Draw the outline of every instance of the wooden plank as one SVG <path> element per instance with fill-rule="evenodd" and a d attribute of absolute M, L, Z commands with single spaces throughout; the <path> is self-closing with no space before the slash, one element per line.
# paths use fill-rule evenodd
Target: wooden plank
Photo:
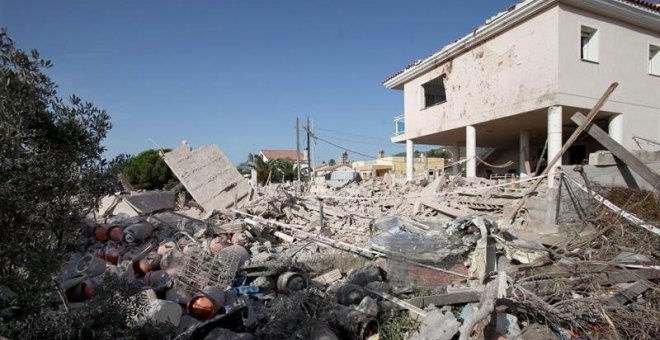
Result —
<path fill-rule="evenodd" d="M 653 186 L 656 190 L 660 191 L 660 176 L 649 168 L 641 161 L 621 145 L 613 139 L 605 132 L 597 126 L 589 122 L 586 126 L 585 131 L 611 152 L 616 157 L 622 161 L 638 174 L 646 181 Z M 571 117 L 571 120 L 577 124 L 582 124 L 587 121 L 586 117 L 578 112 Z"/>
<path fill-rule="evenodd" d="M 244 225 L 241 221 L 233 221 L 235 222 L 231 222 L 221 225 L 214 225 L 210 227 L 215 233 L 222 234 L 229 234 L 238 233 L 243 231 L 246 229 Z"/>
<path fill-rule="evenodd" d="M 274 231 L 273 235 L 282 240 L 288 243 L 292 243 L 295 241 L 295 237 L 294 237 L 278 231 Z"/>
<path fill-rule="evenodd" d="M 449 293 L 427 296 L 417 297 L 406 300 L 410 304 L 420 308 L 425 308 L 431 304 L 438 306 L 461 304 L 479 301 L 483 290 L 475 289 L 474 290 L 468 291 Z"/>
<path fill-rule="evenodd" d="M 553 159 L 548 162 L 546 167 L 541 176 L 546 175 L 562 157 L 565 152 L 569 149 L 585 128 L 587 124 L 582 124 L 575 130 L 564 144 L 557 155 L 555 155 Z M 586 122 L 591 122 L 600 110 L 614 90 L 618 87 L 618 83 L 614 81 L 608 88 L 596 104 L 588 114 L 586 118 Z M 527 192 L 526 197 L 522 199 L 514 209 L 509 218 L 511 223 L 513 223 L 518 213 L 525 203 L 527 197 L 529 197 L 531 193 L 535 192 L 544 177 L 537 179 L 531 189 Z"/>
<path fill-rule="evenodd" d="M 622 270 L 593 274 L 582 275 L 581 277 L 564 279 L 551 279 L 520 283 L 518 285 L 531 291 L 540 296 L 544 296 L 554 294 L 556 286 L 565 286 L 571 289 L 582 289 L 592 284 L 601 285 L 612 285 L 620 283 L 637 281 L 641 279 L 652 280 L 660 278 L 660 271 L 651 269 L 641 269 L 639 270 Z"/>
<path fill-rule="evenodd" d="M 452 218 L 457 218 L 457 217 L 466 215 L 467 213 L 457 209 L 441 204 L 427 200 L 422 200 L 419 202 L 423 205 L 433 209 L 443 214 Z"/>
<path fill-rule="evenodd" d="M 418 315 L 422 317 L 426 317 L 426 312 L 414 305 L 404 300 L 402 300 L 385 292 L 381 292 L 370 289 L 365 287 L 364 289 L 368 292 L 375 295 L 388 300 L 401 307 L 408 310 L 413 313 Z"/>
<path fill-rule="evenodd" d="M 333 216 L 339 218 L 344 218 L 346 214 L 343 213 L 329 207 L 325 206 L 324 205 L 323 210 L 324 215 L 326 215 Z M 309 210 L 314 211 L 318 213 L 320 213 L 320 206 L 319 208 L 318 203 L 317 201 L 317 205 L 311 204 L 306 204 L 305 207 Z"/>
<path fill-rule="evenodd" d="M 606 301 L 607 303 L 620 304 L 624 304 L 628 302 L 632 302 L 634 298 L 648 290 L 656 285 L 647 280 L 640 280 L 631 286 L 621 291 L 610 297 Z"/>
<path fill-rule="evenodd" d="M 342 278 L 342 274 L 340 270 L 339 269 L 335 269 L 312 279 L 312 282 L 322 285 L 332 284 L 333 283 L 338 281 Z"/>

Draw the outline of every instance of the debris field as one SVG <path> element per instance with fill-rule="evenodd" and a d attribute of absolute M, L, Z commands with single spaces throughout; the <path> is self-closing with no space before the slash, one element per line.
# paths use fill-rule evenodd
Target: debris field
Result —
<path fill-rule="evenodd" d="M 651 338 L 660 333 L 658 279 L 660 240 L 637 220 L 657 221 L 659 194 L 639 190 L 590 188 L 585 196 L 590 209 L 573 222 L 551 227 L 535 215 L 533 205 L 548 209 L 550 191 L 534 184 L 542 178 L 486 180 L 444 175 L 407 182 L 387 176 L 333 188 L 321 181 L 250 187 L 215 145 L 193 150 L 185 144 L 163 156 L 193 199 L 167 191 L 125 192 L 103 198 L 99 210 L 88 215 L 80 250 L 71 254 L 57 281 L 62 293 L 57 302 L 68 310 L 87 303 L 108 276 L 117 276 L 144 286 L 139 296 L 146 310 L 134 322 L 168 323 L 177 329 L 174 339 L 376 339 L 381 338 L 440 339 L 499 338 L 504 339 Z M 623 209 L 618 213 L 600 203 L 596 196 Z M 564 173 L 561 184 L 579 190 Z M 530 209 L 514 209 L 524 199 Z"/>

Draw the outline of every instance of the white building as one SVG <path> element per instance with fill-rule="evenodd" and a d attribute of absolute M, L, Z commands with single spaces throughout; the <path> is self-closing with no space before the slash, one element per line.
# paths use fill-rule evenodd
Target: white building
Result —
<path fill-rule="evenodd" d="M 576 112 L 587 114 L 611 83 L 618 82 L 618 86 L 594 121 L 628 149 L 640 149 L 639 141 L 643 139 L 660 142 L 660 6 L 643 1 L 631 0 L 527 0 L 489 19 L 481 26 L 466 36 L 389 77 L 383 84 L 388 88 L 404 91 L 404 114 L 396 120 L 396 134 L 390 139 L 396 143 L 406 143 L 408 167 L 412 165 L 414 144 L 454 146 L 454 162 L 464 156 L 467 160 L 467 177 L 485 173 L 475 158 L 476 147 L 496 148 L 487 161 L 491 163 L 502 163 L 513 160 L 515 172 L 524 173 L 532 172 L 547 140 L 546 161 L 558 153 L 563 143 L 577 126 L 569 118 Z M 580 138 L 564 156 L 563 164 L 575 164 L 603 147 L 589 137 Z M 659 150 L 660 146 L 651 143 L 644 146 L 645 150 Z M 459 146 L 465 146 L 466 154 L 459 155 Z"/>

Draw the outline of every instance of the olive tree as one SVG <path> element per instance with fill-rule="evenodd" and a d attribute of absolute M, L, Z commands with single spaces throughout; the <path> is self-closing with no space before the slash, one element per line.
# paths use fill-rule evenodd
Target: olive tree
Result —
<path fill-rule="evenodd" d="M 67 326 L 75 323 L 58 322 L 60 315 L 51 311 L 51 300 L 53 289 L 53 279 L 65 254 L 76 247 L 81 230 L 81 220 L 84 215 L 97 207 L 99 198 L 117 189 L 116 175 L 125 157 L 108 162 L 103 155 L 105 149 L 102 143 L 111 127 L 110 118 L 107 112 L 75 96 L 65 100 L 58 97 L 55 84 L 43 71 L 51 66 L 51 62 L 41 58 L 36 50 L 27 52 L 17 47 L 4 30 L 0 30 L 0 181 L 0 226 L 2 234 L 0 238 L 0 307 L 0 336 L 23 339 L 29 331 L 48 326 L 48 320 L 61 327 L 61 334 L 51 334 L 50 338 L 78 338 L 90 330 L 78 329 L 69 337 Z M 121 309 L 109 308 L 109 315 Z M 66 318 L 76 318 L 73 313 Z"/>
<path fill-rule="evenodd" d="M 170 189 L 179 183 L 177 179 L 171 170 L 161 156 L 159 150 L 150 149 L 140 153 L 136 156 L 129 159 L 122 171 L 123 174 L 135 189 L 144 189 L 148 190 L 163 189 Z M 161 152 L 167 152 L 171 149 L 165 149 Z"/>

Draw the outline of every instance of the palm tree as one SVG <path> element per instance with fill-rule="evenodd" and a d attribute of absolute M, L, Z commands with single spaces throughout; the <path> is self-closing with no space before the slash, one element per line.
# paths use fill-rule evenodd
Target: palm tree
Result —
<path fill-rule="evenodd" d="M 257 181 L 261 184 L 265 184 L 268 179 L 272 174 L 275 167 L 275 162 L 271 161 L 267 161 L 263 159 L 260 155 L 249 153 L 246 161 L 242 163 L 237 167 L 240 173 L 245 174 L 250 174 L 251 170 L 255 170 L 257 174 Z"/>
<path fill-rule="evenodd" d="M 293 181 L 296 176 L 296 172 L 295 165 L 293 161 L 289 159 L 282 159 L 274 161 L 274 165 L 275 172 L 273 175 L 273 181 L 278 182 Z"/>

